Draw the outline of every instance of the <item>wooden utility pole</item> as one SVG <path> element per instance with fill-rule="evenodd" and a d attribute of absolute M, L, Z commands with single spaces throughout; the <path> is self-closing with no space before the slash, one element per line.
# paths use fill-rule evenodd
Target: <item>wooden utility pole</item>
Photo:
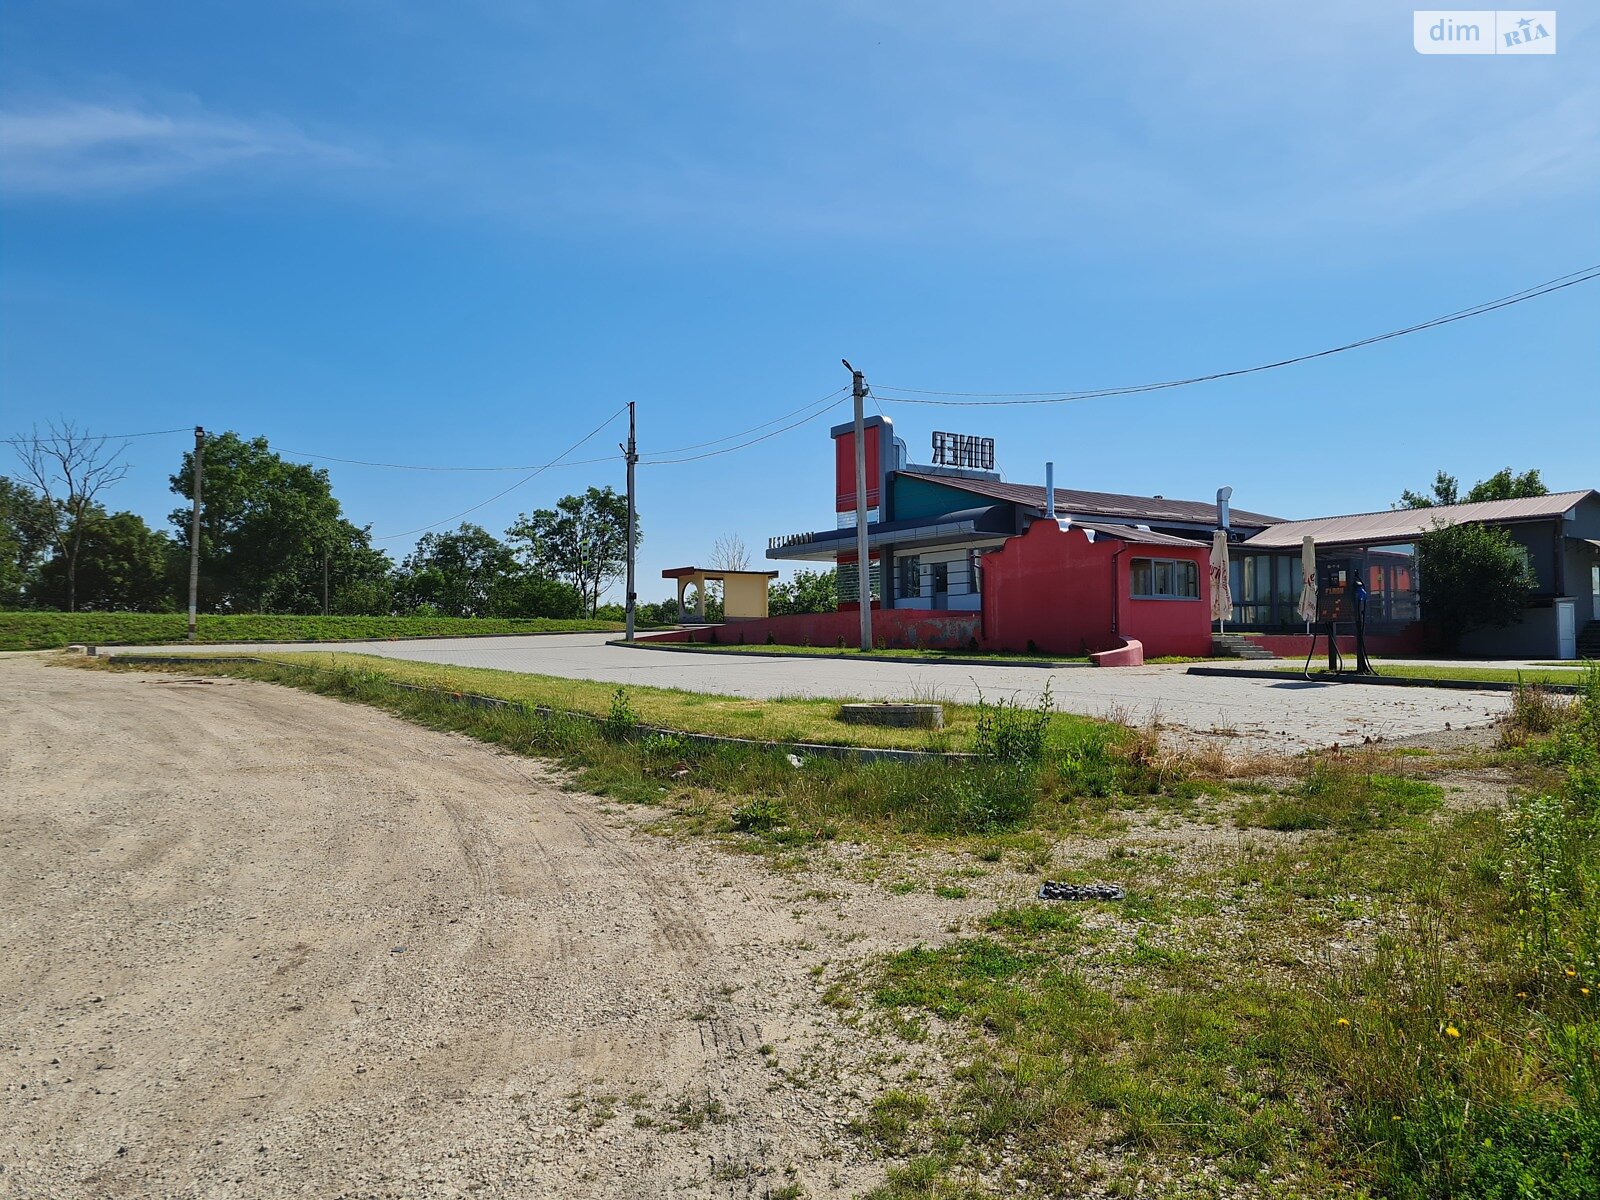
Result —
<path fill-rule="evenodd" d="M 191 531 L 187 635 L 187 640 L 194 641 L 196 637 L 200 543 L 200 528 L 202 497 L 204 445 L 205 435 L 203 427 L 197 425 L 194 430 L 195 442 L 193 457 L 193 489 Z"/>
<path fill-rule="evenodd" d="M 625 449 L 627 502 L 627 542 L 625 616 L 625 641 L 633 643 L 635 631 L 636 589 L 636 512 L 635 479 L 638 456 L 636 446 L 635 403 L 630 402 L 628 406 L 629 412 L 629 435 Z"/>
<path fill-rule="evenodd" d="M 324 550 L 323 575 L 323 594 L 322 615 L 326 618 L 329 614 L 329 559 L 330 553 L 329 548 L 325 546 Z"/>
<path fill-rule="evenodd" d="M 864 433 L 864 401 L 866 390 L 863 373 L 854 369 L 846 360 L 841 360 L 852 375 L 852 392 L 854 404 L 854 441 L 858 575 L 859 583 L 860 649 L 864 654 L 873 650 L 871 623 L 871 568 L 869 554 L 866 453 Z"/>

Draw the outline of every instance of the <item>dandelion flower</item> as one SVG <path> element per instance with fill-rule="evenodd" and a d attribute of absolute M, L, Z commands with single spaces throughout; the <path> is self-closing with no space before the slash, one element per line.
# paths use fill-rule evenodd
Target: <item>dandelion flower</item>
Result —
<path fill-rule="evenodd" d="M 1576 978 L 1576 970 L 1567 967 L 1564 972 L 1567 978 Z"/>
<path fill-rule="evenodd" d="M 1530 994 L 1525 991 L 1520 991 L 1515 994 L 1518 999 L 1527 999 Z"/>
<path fill-rule="evenodd" d="M 1590 995 L 1590 988 L 1586 987 L 1580 987 L 1580 993 L 1585 996 Z"/>
<path fill-rule="evenodd" d="M 1340 1027 L 1346 1027 L 1350 1025 L 1350 1022 L 1347 1018 L 1341 1017 L 1336 1020 L 1336 1025 Z"/>
<path fill-rule="evenodd" d="M 1460 1037 L 1460 1032 L 1458 1028 L 1453 1025 L 1447 1025 L 1444 1031 L 1447 1036 L 1453 1039 Z"/>

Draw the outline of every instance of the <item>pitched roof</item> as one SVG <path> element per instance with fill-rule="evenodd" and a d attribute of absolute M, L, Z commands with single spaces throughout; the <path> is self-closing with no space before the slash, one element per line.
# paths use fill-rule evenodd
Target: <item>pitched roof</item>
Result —
<path fill-rule="evenodd" d="M 1124 521 L 1155 524 L 1174 523 L 1215 526 L 1217 513 L 1216 503 L 1087 491 L 1056 487 L 1057 514 L 1074 516 L 1103 517 Z M 900 475 L 1042 510 L 1046 504 L 1044 487 L 905 470 Z M 1245 526 L 1265 526 L 1281 522 L 1282 518 L 1235 508 L 1230 511 L 1234 521 Z"/>
<path fill-rule="evenodd" d="M 1514 522 L 1559 518 L 1583 499 L 1598 494 L 1590 489 L 1541 496 L 1318 518 L 1278 523 L 1245 540 L 1244 547 L 1263 549 L 1300 547 L 1304 536 L 1311 535 L 1318 545 L 1353 545 L 1411 540 L 1439 524 L 1474 522 Z"/>
<path fill-rule="evenodd" d="M 1073 521 L 1073 527 L 1094 530 L 1096 534 L 1118 539 L 1134 544 L 1152 545 L 1190 549 L 1204 549 L 1210 546 L 1208 542 L 1194 538 L 1185 538 L 1144 529 L 1130 525 L 1104 522 L 1096 523 Z"/>

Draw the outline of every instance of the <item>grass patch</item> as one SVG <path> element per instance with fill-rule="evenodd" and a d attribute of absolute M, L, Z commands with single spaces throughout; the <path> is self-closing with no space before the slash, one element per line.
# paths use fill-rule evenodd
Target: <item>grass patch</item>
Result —
<path fill-rule="evenodd" d="M 479 635 L 617 631 L 623 627 L 615 622 L 585 620 L 399 617 L 261 615 L 202 615 L 197 618 L 197 643 L 382 640 L 411 637 L 457 637 Z M 186 613 L 0 612 L 0 651 L 51 649 L 78 643 L 113 645 L 150 645 L 185 642 L 187 630 Z"/>
<path fill-rule="evenodd" d="M 688 732 L 779 742 L 798 742 L 939 751 L 972 749 L 977 741 L 982 705 L 946 704 L 946 728 L 940 731 L 847 725 L 838 720 L 840 699 L 820 698 L 756 699 L 665 688 L 631 687 L 625 690 L 626 705 L 637 723 Z M 619 689 L 614 683 L 396 659 L 342 652 L 289 652 L 270 655 L 272 661 L 324 669 L 366 672 L 389 680 L 454 692 L 467 692 L 606 718 L 612 717 Z M 1111 745 L 1125 732 L 1120 726 L 1068 713 L 1049 713 L 1044 732 L 1049 743 L 1067 750 L 1087 737 Z"/>
<path fill-rule="evenodd" d="M 1253 796 L 1241 805 L 1236 814 L 1238 825 L 1282 831 L 1335 830 L 1346 832 L 1387 828 L 1435 810 L 1443 799 L 1443 790 L 1438 785 L 1417 779 L 1376 772 L 1369 765 L 1338 758 L 1314 760 L 1296 787 L 1286 792 Z"/>
<path fill-rule="evenodd" d="M 1528 683 L 1579 685 L 1585 677 L 1580 666 L 1564 669 L 1547 667 L 1525 668 L 1501 668 L 1403 663 L 1390 665 L 1379 661 L 1376 665 L 1380 678 L 1399 679 L 1507 683 Z M 1267 667 L 1284 674 L 1303 675 L 1303 669 L 1299 666 Z M 1328 676 L 1326 671 L 1312 670 L 1312 679 Z"/>

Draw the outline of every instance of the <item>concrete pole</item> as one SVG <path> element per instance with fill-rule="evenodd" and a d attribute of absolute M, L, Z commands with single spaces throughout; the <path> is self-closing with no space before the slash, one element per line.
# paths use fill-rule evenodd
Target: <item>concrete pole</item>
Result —
<path fill-rule="evenodd" d="M 866 453 L 864 433 L 864 400 L 866 393 L 863 373 L 854 369 L 846 360 L 844 364 L 852 373 L 852 392 L 854 404 L 854 433 L 858 577 L 859 581 L 860 649 L 864 654 L 873 650 L 871 606 L 871 568 L 869 552 Z"/>
<path fill-rule="evenodd" d="M 193 456 L 193 486 L 188 607 L 187 640 L 192 641 L 196 639 L 200 527 L 203 479 L 204 431 L 202 427 L 195 426 L 195 446 Z"/>
<path fill-rule="evenodd" d="M 627 515 L 627 554 L 625 610 L 625 640 L 630 643 L 634 641 L 635 633 L 636 589 L 636 520 L 635 471 L 638 458 L 636 446 L 635 404 L 629 402 L 629 434 L 625 451 L 626 465 Z M 680 620 L 681 616 L 681 594 L 680 590 Z"/>

